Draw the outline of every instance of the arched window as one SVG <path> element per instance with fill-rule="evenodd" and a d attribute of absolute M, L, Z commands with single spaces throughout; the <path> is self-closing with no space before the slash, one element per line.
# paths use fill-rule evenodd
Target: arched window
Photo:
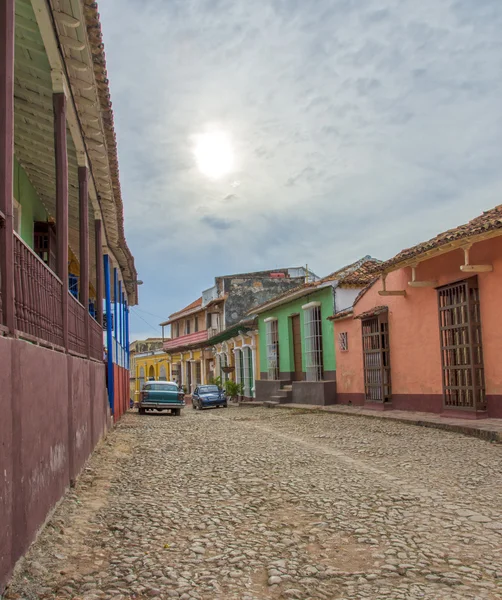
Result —
<path fill-rule="evenodd" d="M 166 367 L 163 363 L 160 368 L 160 373 L 159 380 L 162 381 L 167 381 L 167 374 Z"/>
<path fill-rule="evenodd" d="M 149 370 L 149 379 L 153 378 L 154 380 L 155 378 L 155 373 L 154 366 L 152 365 L 150 365 Z"/>

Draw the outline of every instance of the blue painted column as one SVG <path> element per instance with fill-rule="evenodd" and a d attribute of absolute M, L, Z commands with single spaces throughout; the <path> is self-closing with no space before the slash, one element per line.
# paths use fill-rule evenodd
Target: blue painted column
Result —
<path fill-rule="evenodd" d="M 129 328 L 129 308 L 126 302 L 126 345 L 127 363 L 127 367 L 129 371 L 130 369 L 130 349 Z"/>
<path fill-rule="evenodd" d="M 109 259 L 109 255 L 103 254 L 105 287 L 105 300 L 107 320 L 106 336 L 107 342 L 107 363 L 108 385 L 108 398 L 112 416 L 114 413 L 114 383 L 113 360 L 113 342 L 112 329 L 111 288 L 110 268 Z"/>
<path fill-rule="evenodd" d="M 119 320 L 117 329 L 118 335 L 117 334 L 118 343 L 120 347 L 120 363 L 119 361 L 120 366 L 124 367 L 123 358 L 123 302 L 122 283 L 120 280 L 118 284 L 119 288 L 118 294 L 118 298 L 119 306 L 118 304 L 119 316 Z"/>
<path fill-rule="evenodd" d="M 118 273 L 117 268 L 114 268 L 113 275 L 114 279 L 113 283 L 114 287 L 114 339 L 115 359 L 115 363 L 119 365 L 118 356 L 119 358 L 118 337 L 119 326 L 118 303 Z"/>

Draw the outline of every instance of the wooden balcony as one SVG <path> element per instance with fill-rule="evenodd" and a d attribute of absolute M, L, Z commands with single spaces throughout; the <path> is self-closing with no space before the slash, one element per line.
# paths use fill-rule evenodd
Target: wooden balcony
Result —
<path fill-rule="evenodd" d="M 55 274 L 18 235 L 14 233 L 14 290 L 15 324 L 16 336 L 60 351 L 64 351 L 62 302 L 63 296 L 63 286 L 61 281 Z M 103 361 L 103 330 L 99 323 L 91 316 L 86 308 L 67 291 L 68 296 L 68 349 L 70 353 Z M 2 300 L 0 294 L 0 324 L 3 325 Z"/>
<path fill-rule="evenodd" d="M 208 330 L 204 330 L 198 332 L 189 334 L 165 341 L 164 344 L 164 350 L 166 350 L 193 345 L 206 341 L 208 338 Z"/>

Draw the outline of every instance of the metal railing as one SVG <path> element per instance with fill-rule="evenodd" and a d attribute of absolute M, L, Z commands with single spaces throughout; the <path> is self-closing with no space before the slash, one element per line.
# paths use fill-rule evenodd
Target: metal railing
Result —
<path fill-rule="evenodd" d="M 83 305 L 68 291 L 69 300 L 68 305 L 68 342 L 69 350 L 78 354 L 85 355 L 87 354 L 86 340 L 86 326 L 87 312 Z"/>
<path fill-rule="evenodd" d="M 90 357 L 97 360 L 103 360 L 104 356 L 103 348 L 104 344 L 103 337 L 103 330 L 100 325 L 94 318 L 90 317 L 89 320 L 90 349 Z"/>
<path fill-rule="evenodd" d="M 63 346 L 62 313 L 61 309 L 62 297 L 62 282 L 28 246 L 24 243 L 18 235 L 14 233 L 14 282 L 15 304 L 15 328 L 21 332 L 59 346 Z"/>

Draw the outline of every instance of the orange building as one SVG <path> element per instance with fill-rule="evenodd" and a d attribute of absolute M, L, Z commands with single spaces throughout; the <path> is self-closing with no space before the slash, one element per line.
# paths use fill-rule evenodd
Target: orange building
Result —
<path fill-rule="evenodd" d="M 376 408 L 434 412 L 450 416 L 473 417 L 502 417 L 502 204 L 466 224 L 438 235 L 433 239 L 406 250 L 379 266 L 376 280 L 360 293 L 352 309 L 333 316 L 337 357 L 337 402 Z"/>

